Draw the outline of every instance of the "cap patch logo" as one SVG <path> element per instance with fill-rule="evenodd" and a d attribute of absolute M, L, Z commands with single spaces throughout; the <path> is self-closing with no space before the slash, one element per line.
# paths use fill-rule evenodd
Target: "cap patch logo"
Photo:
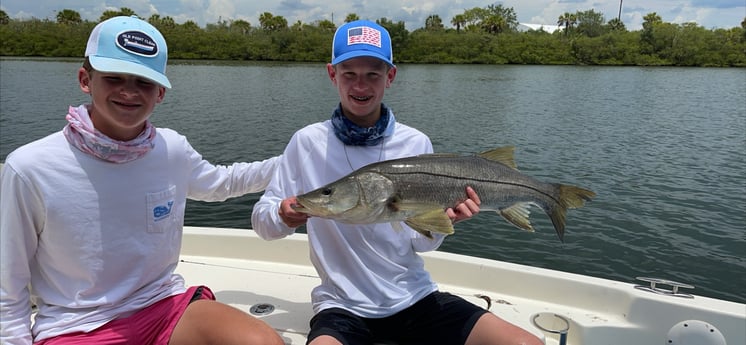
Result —
<path fill-rule="evenodd" d="M 117 45 L 126 51 L 138 55 L 148 57 L 152 57 L 158 54 L 158 48 L 156 43 L 150 36 L 143 32 L 139 31 L 126 31 L 121 33 L 117 37 Z"/>
<path fill-rule="evenodd" d="M 368 44 L 373 45 L 379 48 L 382 46 L 381 39 L 381 33 L 379 30 L 369 27 L 364 26 L 362 27 L 357 27 L 348 29 L 348 35 L 347 43 L 348 45 L 357 44 Z"/>

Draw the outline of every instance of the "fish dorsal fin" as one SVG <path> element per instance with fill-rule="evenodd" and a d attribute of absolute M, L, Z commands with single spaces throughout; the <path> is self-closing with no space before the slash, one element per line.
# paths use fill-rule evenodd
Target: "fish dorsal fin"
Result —
<path fill-rule="evenodd" d="M 533 204 L 529 202 L 524 202 L 522 203 L 517 203 L 510 206 L 499 211 L 499 214 L 506 220 L 519 228 L 532 232 L 534 231 L 529 219 L 530 212 L 529 207 Z"/>
<path fill-rule="evenodd" d="M 429 238 L 432 238 L 431 232 L 435 232 L 449 235 L 454 233 L 453 225 L 451 220 L 447 215 L 445 211 L 441 209 L 434 209 L 409 218 L 404 222 L 413 229 L 418 232 Z"/>
<path fill-rule="evenodd" d="M 514 160 L 514 154 L 515 146 L 504 146 L 506 147 L 501 147 L 479 153 L 477 156 L 490 160 L 499 162 L 513 169 L 517 169 L 517 166 Z"/>

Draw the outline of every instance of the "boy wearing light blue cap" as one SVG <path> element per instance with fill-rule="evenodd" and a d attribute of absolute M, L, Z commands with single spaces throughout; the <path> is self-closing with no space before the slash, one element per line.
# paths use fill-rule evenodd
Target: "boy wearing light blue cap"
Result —
<path fill-rule="evenodd" d="M 69 108 L 66 126 L 60 131 L 20 147 L 8 155 L 0 175 L 0 262 L 0 341 L 3 345 L 140 344 L 166 345 L 191 344 L 284 344 L 278 334 L 265 323 L 235 308 L 218 302 L 207 286 L 187 286 L 183 278 L 174 272 L 179 260 L 186 199 L 218 201 L 264 190 L 273 174 L 278 158 L 258 162 L 216 166 L 204 160 L 190 145 L 185 137 L 170 129 L 153 127 L 148 118 L 171 84 L 165 74 L 168 50 L 164 38 L 155 27 L 137 17 L 114 17 L 97 25 L 90 35 L 85 54 L 86 60 L 78 72 L 79 88 L 91 97 L 91 103 Z M 32 324 L 32 297 L 38 308 Z"/>
<path fill-rule="evenodd" d="M 321 279 L 321 284 L 312 291 L 312 301 L 315 314 L 311 321 L 307 344 L 366 345 L 377 343 L 458 345 L 543 344 L 536 336 L 457 296 L 438 291 L 438 286 L 430 277 L 418 252 L 431 251 L 439 247 L 445 236 L 433 232 L 431 240 L 403 224 L 397 230 L 389 223 L 359 225 L 339 223 L 333 220 L 313 217 L 294 211 L 295 195 L 313 190 L 336 180 L 369 163 L 433 152 L 431 140 L 420 131 L 396 121 L 393 111 L 383 103 L 384 92 L 394 81 L 397 71 L 394 61 L 390 35 L 385 28 L 373 22 L 363 20 L 346 23 L 336 31 L 333 41 L 331 63 L 327 64 L 328 76 L 338 92 L 340 100 L 330 120 L 310 125 L 296 132 L 285 149 L 274 178 L 253 210 L 252 226 L 262 238 L 272 240 L 290 235 L 301 225 L 306 224 L 311 260 Z M 467 188 L 468 200 L 444 211 L 454 222 L 469 218 L 479 211 L 479 198 L 472 189 Z"/>

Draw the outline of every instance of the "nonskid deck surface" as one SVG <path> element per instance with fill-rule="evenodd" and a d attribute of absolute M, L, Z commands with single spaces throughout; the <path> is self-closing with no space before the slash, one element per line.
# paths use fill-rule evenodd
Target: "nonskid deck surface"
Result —
<path fill-rule="evenodd" d="M 442 252 L 423 253 L 428 268 L 441 290 L 458 295 L 532 332 L 550 344 L 559 344 L 559 335 L 541 330 L 533 323 L 534 318 L 545 329 L 560 329 L 568 326 L 567 345 L 664 344 L 670 330 L 680 322 L 688 320 L 702 321 L 724 335 L 728 344 L 746 344 L 746 305 L 703 297 L 685 298 L 660 295 L 636 289 L 633 284 Z M 288 344 L 304 344 L 312 313 L 310 291 L 319 284 L 319 279 L 309 260 L 307 238 L 303 233 L 274 241 L 263 241 L 252 230 L 186 227 L 181 259 L 176 272 L 183 275 L 189 285 L 208 285 L 219 300 L 256 315 L 276 329 Z"/>
<path fill-rule="evenodd" d="M 321 282 L 312 266 L 305 266 L 257 261 L 184 255 L 176 272 L 185 277 L 189 285 L 199 284 L 209 286 L 216 295 L 217 299 L 259 317 L 278 330 L 288 344 L 304 344 L 309 328 L 308 322 L 313 315 L 310 300 L 310 291 Z M 478 305 L 487 308 L 504 318 L 532 330 L 538 337 L 544 337 L 543 333 L 530 324 L 531 313 L 545 309 L 538 305 L 530 306 L 532 302 L 517 298 L 492 294 L 461 287 L 440 284 L 440 290 L 458 295 Z"/>

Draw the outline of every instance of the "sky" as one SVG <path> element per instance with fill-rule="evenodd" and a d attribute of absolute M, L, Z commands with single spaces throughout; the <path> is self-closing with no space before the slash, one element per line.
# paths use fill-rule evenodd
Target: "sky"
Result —
<path fill-rule="evenodd" d="M 746 0 L 622 0 L 618 1 L 584 0 L 506 0 L 502 1 L 480 0 L 350 0 L 346 1 L 314 0 L 110 0 L 102 1 L 80 0 L 0 0 L 0 8 L 14 19 L 45 18 L 55 20 L 57 12 L 66 9 L 77 11 L 84 20 L 96 21 L 105 10 L 118 10 L 122 7 L 130 8 L 141 17 L 147 18 L 154 14 L 172 17 L 178 24 L 190 20 L 195 22 L 201 27 L 223 20 L 228 21 L 239 19 L 247 21 L 253 26 L 259 26 L 259 15 L 265 12 L 284 17 L 290 25 L 298 21 L 309 23 L 324 19 L 333 21 L 337 25 L 341 25 L 348 14 L 355 13 L 362 19 L 376 20 L 384 17 L 395 22 L 404 21 L 406 29 L 410 31 L 423 27 L 427 17 L 436 13 L 449 28 L 452 17 L 474 7 L 485 8 L 491 4 L 501 4 L 507 8 L 513 8 L 520 23 L 556 25 L 559 16 L 566 12 L 586 11 L 591 9 L 604 15 L 606 21 L 618 16 L 621 2 L 621 18 L 628 30 L 641 30 L 644 15 L 655 11 L 664 22 L 679 23 L 694 22 L 707 29 L 739 27 L 746 16 Z"/>

